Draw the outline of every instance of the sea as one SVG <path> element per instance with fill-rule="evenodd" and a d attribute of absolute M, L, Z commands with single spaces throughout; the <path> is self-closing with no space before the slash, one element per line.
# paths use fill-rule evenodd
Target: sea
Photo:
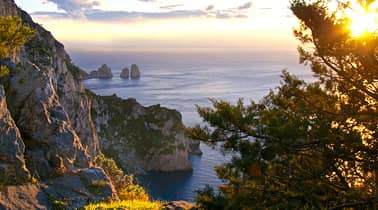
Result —
<path fill-rule="evenodd" d="M 88 72 L 104 63 L 111 67 L 114 77 L 106 80 L 98 79 L 91 79 L 84 82 L 85 87 L 101 95 L 116 95 L 123 98 L 136 98 L 142 105 L 147 106 L 156 104 L 178 110 L 182 115 L 183 121 L 186 126 L 190 126 L 203 123 L 196 111 L 196 106 L 211 106 L 210 99 L 224 100 L 234 103 L 241 97 L 247 105 L 251 100 L 258 101 L 270 91 L 275 91 L 281 80 L 281 71 L 286 70 L 305 80 L 311 80 L 312 74 L 309 68 L 299 63 L 298 53 L 291 49 L 263 49 L 237 50 L 217 49 L 219 50 L 161 51 L 119 51 L 115 52 L 75 51 L 70 52 L 73 62 Z M 201 143 L 202 156 L 194 155 L 190 157 L 194 170 L 190 172 L 174 172 L 170 173 L 152 172 L 137 177 L 139 181 L 147 190 L 154 200 L 178 200 L 195 201 L 196 190 L 202 189 L 207 185 L 216 188 L 223 183 L 214 172 L 214 167 L 230 161 L 232 154 L 223 154 L 220 150 Z M 119 77 L 122 68 L 131 66 L 131 64 L 136 64 L 140 67 L 141 78 L 137 80 L 123 79 Z"/>

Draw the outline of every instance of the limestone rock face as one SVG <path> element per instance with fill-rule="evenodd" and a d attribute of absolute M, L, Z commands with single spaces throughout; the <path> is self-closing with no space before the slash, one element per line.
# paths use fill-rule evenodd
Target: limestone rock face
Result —
<path fill-rule="evenodd" d="M 130 77 L 133 79 L 137 79 L 140 78 L 140 72 L 139 68 L 136 64 L 132 64 L 131 67 Z"/>
<path fill-rule="evenodd" d="M 62 44 L 55 40 L 53 36 L 39 25 L 33 22 L 28 14 L 17 8 L 13 1 L 7 0 L 0 0 L 0 16 L 16 15 L 22 18 L 26 24 L 34 28 L 37 33 L 12 59 L 11 77 L 3 81 L 8 101 L 8 108 L 23 139 L 25 146 L 25 158 L 28 164 L 29 171 L 35 176 L 43 179 L 53 176 L 66 174 L 78 168 L 89 167 L 94 156 L 98 153 L 98 139 L 90 115 L 90 100 L 84 93 L 84 89 L 79 80 L 81 74 L 77 67 L 73 65 Z"/>
<path fill-rule="evenodd" d="M 30 179 L 30 174 L 26 166 L 24 156 L 25 146 L 21 138 L 21 135 L 15 123 L 8 110 L 6 100 L 5 93 L 3 88 L 0 84 L 0 183 L 4 184 L 5 183 L 9 184 L 22 183 Z"/>
<path fill-rule="evenodd" d="M 87 73 L 84 77 L 84 79 L 98 78 L 101 79 L 109 79 L 113 77 L 113 76 L 111 72 L 111 68 L 106 65 L 107 64 L 103 64 L 97 69 L 99 70 L 91 71 L 88 76 L 88 74 Z"/>
<path fill-rule="evenodd" d="M 142 106 L 133 99 L 123 100 L 114 95 L 104 97 L 94 96 L 92 114 L 99 136 L 103 152 L 108 156 L 112 157 L 122 167 L 134 173 L 143 173 L 146 171 L 169 171 L 192 170 L 192 166 L 189 160 L 190 146 L 190 140 L 184 134 L 182 127 L 183 126 L 180 113 L 176 111 L 161 107 L 158 105 L 147 107 Z"/>
<path fill-rule="evenodd" d="M 121 78 L 128 79 L 130 76 L 129 70 L 126 66 L 125 68 L 123 68 L 121 73 L 120 76 Z"/>

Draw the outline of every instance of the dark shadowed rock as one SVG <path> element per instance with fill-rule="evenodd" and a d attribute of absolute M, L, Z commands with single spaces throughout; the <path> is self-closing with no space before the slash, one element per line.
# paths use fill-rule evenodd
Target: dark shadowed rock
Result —
<path fill-rule="evenodd" d="M 9 186 L 0 191 L 0 209 L 18 210 L 19 209 L 79 209 L 89 203 L 94 203 L 104 201 L 118 200 L 118 198 L 112 185 L 109 179 L 102 169 L 96 168 L 91 168 L 89 169 L 84 169 L 67 176 L 51 179 L 45 181 L 37 184 L 29 184 L 17 186 Z"/>
<path fill-rule="evenodd" d="M 72 175 L 49 180 L 45 182 L 46 187 L 42 188 L 43 192 L 49 197 L 54 199 L 63 201 L 68 198 L 65 202 L 67 206 L 66 209 L 71 209 L 80 208 L 84 206 L 89 203 L 94 203 L 102 201 L 109 201 L 118 199 L 114 188 L 110 180 L 102 169 L 98 168 L 90 168 L 88 169 L 83 169 Z"/>
<path fill-rule="evenodd" d="M 130 77 L 133 79 L 137 79 L 140 78 L 140 72 L 139 68 L 136 64 L 132 64 L 131 67 Z"/>
<path fill-rule="evenodd" d="M 121 78 L 128 79 L 130 76 L 129 70 L 126 66 L 125 68 L 123 68 L 121 73 L 120 76 Z"/>
<path fill-rule="evenodd" d="M 25 146 L 22 140 L 21 135 L 15 123 L 8 110 L 6 100 L 5 93 L 3 88 L 0 84 L 0 184 L 9 184 L 22 183 L 28 181 L 30 178 L 30 174 L 25 164 L 24 155 Z"/>
<path fill-rule="evenodd" d="M 190 153 L 196 155 L 201 155 L 203 154 L 201 150 L 200 149 L 200 141 L 198 140 L 192 140 L 194 139 L 190 140 L 189 144 L 190 146 Z"/>

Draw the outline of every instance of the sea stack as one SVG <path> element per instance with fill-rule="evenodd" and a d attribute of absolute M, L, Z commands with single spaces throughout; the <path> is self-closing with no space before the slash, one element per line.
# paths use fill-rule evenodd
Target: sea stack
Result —
<path fill-rule="evenodd" d="M 126 66 L 125 68 L 123 68 L 121 73 L 120 76 L 121 78 L 128 79 L 130 75 L 129 74 L 129 70 Z"/>
<path fill-rule="evenodd" d="M 140 73 L 139 68 L 136 64 L 132 64 L 131 66 L 131 70 L 130 77 L 133 79 L 139 79 L 140 77 Z"/>
<path fill-rule="evenodd" d="M 102 64 L 98 69 L 98 70 L 91 71 L 89 74 L 84 74 L 83 79 L 90 79 L 94 78 L 105 79 L 109 79 L 113 77 L 112 73 L 111 72 L 111 68 L 106 65 L 107 64 Z"/>

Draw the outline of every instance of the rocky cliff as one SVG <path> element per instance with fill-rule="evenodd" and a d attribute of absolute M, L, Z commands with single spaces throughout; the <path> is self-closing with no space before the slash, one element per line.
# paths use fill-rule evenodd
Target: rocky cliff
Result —
<path fill-rule="evenodd" d="M 7 184 L 13 184 L 22 183 L 30 179 L 30 173 L 26 166 L 24 155 L 25 150 L 25 146 L 22 140 L 21 135 L 7 107 L 6 99 L 4 90 L 2 86 L 0 86 L 0 146 L 0 183 Z"/>
<path fill-rule="evenodd" d="M 18 9 L 12 0 L 1 0 L 0 16 L 18 16 L 22 18 L 24 23 L 34 28 L 37 32 L 36 36 L 25 45 L 18 53 L 13 56 L 12 61 L 7 63 L 11 73 L 10 77 L 3 79 L 2 83 L 6 91 L 8 108 L 25 144 L 25 156 L 27 167 L 33 176 L 43 179 L 48 177 L 66 174 L 71 172 L 77 168 L 91 167 L 92 159 L 98 151 L 98 140 L 90 116 L 90 108 L 88 100 L 82 93 L 84 89 L 67 67 L 70 60 L 62 44 L 56 41 L 51 34 L 39 25 L 34 23 L 28 14 Z"/>
<path fill-rule="evenodd" d="M 147 107 L 143 107 L 134 99 L 123 100 L 114 95 L 112 96 L 99 97 L 88 91 L 92 95 L 93 101 L 93 105 L 92 114 L 100 139 L 102 150 L 106 155 L 115 159 L 119 165 L 133 173 L 142 173 L 149 170 L 164 171 L 193 170 L 189 158 L 189 154 L 191 150 L 190 140 L 184 136 L 183 127 L 180 112 L 162 107 L 158 105 Z"/>
<path fill-rule="evenodd" d="M 10 75 L 1 79 L 0 84 L 5 87 L 0 92 L 0 177 L 14 184 L 29 180 L 31 176 L 43 181 L 60 177 L 71 176 L 86 168 L 92 167 L 94 158 L 100 153 L 99 133 L 102 146 L 105 152 L 115 158 L 125 168 L 131 171 L 141 172 L 147 170 L 171 171 L 176 170 L 191 170 L 191 165 L 187 157 L 191 148 L 190 141 L 183 136 L 181 118 L 178 112 L 157 106 L 143 107 L 134 100 L 123 100 L 114 96 L 102 97 L 86 91 L 80 81 L 83 77 L 82 71 L 72 63 L 62 44 L 55 40 L 53 36 L 41 26 L 33 22 L 29 15 L 17 7 L 13 0 L 0 0 L 0 16 L 18 16 L 22 18 L 25 24 L 34 28 L 38 33 L 5 63 L 11 71 Z"/>

